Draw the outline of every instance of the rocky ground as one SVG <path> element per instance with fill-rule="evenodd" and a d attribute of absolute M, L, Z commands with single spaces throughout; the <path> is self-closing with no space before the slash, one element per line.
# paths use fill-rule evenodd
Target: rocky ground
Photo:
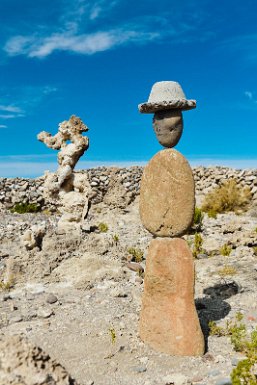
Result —
<path fill-rule="evenodd" d="M 68 374 L 81 385 L 165 385 L 172 384 L 223 385 L 230 384 L 230 373 L 237 363 L 243 356 L 233 350 L 229 337 L 209 336 L 208 322 L 214 320 L 219 325 L 225 325 L 226 321 L 234 319 L 237 312 L 242 312 L 249 331 L 257 326 L 257 256 L 254 248 L 257 244 L 257 217 L 255 208 L 241 215 L 231 213 L 218 215 L 216 219 L 204 217 L 201 235 L 203 239 L 202 249 L 195 262 L 196 274 L 195 295 L 198 312 L 206 339 L 206 354 L 202 357 L 171 357 L 154 351 L 140 341 L 138 334 L 138 324 L 143 286 L 143 273 L 147 249 L 151 236 L 142 226 L 139 217 L 137 199 L 124 208 L 102 202 L 91 206 L 89 213 L 89 222 L 80 237 L 57 234 L 58 215 L 48 213 L 22 214 L 12 214 L 7 210 L 2 209 L 0 223 L 0 264 L 1 278 L 0 303 L 0 324 L 1 332 L 0 345 L 2 368 L 0 372 L 0 384 L 75 384 Z M 6 363 L 8 356 L 12 357 L 17 349 L 26 350 L 38 374 L 38 380 L 33 382 L 31 375 L 16 379 L 14 365 L 26 372 L 25 361 L 14 364 Z M 34 225 L 42 227 L 42 235 L 36 245 L 26 246 L 21 237 Z M 144 251 L 143 261 L 135 262 L 128 251 L 132 247 Z M 220 249 L 225 244 L 231 245 L 232 250 L 229 256 L 222 256 Z M 194 248 L 194 234 L 184 236 Z M 98 226 L 101 222 L 109 228 L 106 232 L 99 231 Z M 23 340 L 13 339 L 13 335 L 26 337 L 31 347 Z M 60 363 L 67 371 L 49 362 L 48 354 L 54 362 Z M 40 355 L 34 346 L 39 346 L 45 353 Z M 59 381 L 53 379 L 57 369 L 63 373 L 57 375 Z"/>

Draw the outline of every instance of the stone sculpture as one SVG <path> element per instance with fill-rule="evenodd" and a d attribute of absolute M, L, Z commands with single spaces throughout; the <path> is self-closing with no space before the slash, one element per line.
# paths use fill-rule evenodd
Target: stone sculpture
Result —
<path fill-rule="evenodd" d="M 166 149 L 160 151 L 150 160 L 143 173 L 140 191 L 140 217 L 145 228 L 155 236 L 150 244 L 147 258 L 139 330 L 141 339 L 158 351 L 173 355 L 190 356 L 202 355 L 204 351 L 204 340 L 194 302 L 194 265 L 193 256 L 185 240 L 179 237 L 189 229 L 193 220 L 195 203 L 194 190 L 194 181 L 192 171 L 187 161 L 182 154 L 172 148 L 177 144 L 181 136 L 183 129 L 182 110 L 188 110 L 196 107 L 196 102 L 192 100 L 187 100 L 178 82 L 166 81 L 154 83 L 148 102 L 139 105 L 139 111 L 143 113 L 154 113 L 153 126 L 158 140 Z"/>
<path fill-rule="evenodd" d="M 70 119 L 59 124 L 58 133 L 53 136 L 49 133 L 44 131 L 40 132 L 37 137 L 39 141 L 43 142 L 50 148 L 57 150 L 61 150 L 58 154 L 58 160 L 59 166 L 54 179 L 49 185 L 48 189 L 53 193 L 58 193 L 63 185 L 71 176 L 74 168 L 79 159 L 89 147 L 89 142 L 88 138 L 82 135 L 82 133 L 88 131 L 88 127 L 83 123 L 81 119 L 73 115 Z M 67 144 L 68 140 L 72 143 Z"/>
<path fill-rule="evenodd" d="M 60 150 L 58 154 L 58 162 L 59 166 L 56 173 L 46 173 L 44 188 L 44 197 L 48 200 L 59 198 L 61 203 L 61 208 L 62 216 L 58 224 L 59 232 L 64 233 L 72 231 L 79 233 L 88 210 L 88 198 L 90 190 L 90 186 L 88 181 L 86 175 L 81 176 L 73 173 L 74 168 L 79 159 L 89 147 L 89 141 L 87 137 L 82 135 L 82 133 L 88 131 L 88 127 L 83 123 L 81 119 L 73 115 L 70 119 L 59 124 L 58 133 L 53 136 L 45 131 L 38 134 L 37 138 L 44 143 L 50 148 Z"/>

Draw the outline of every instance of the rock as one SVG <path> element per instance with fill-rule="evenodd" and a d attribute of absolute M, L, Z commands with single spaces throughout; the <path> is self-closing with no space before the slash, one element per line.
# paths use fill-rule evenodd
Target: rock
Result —
<path fill-rule="evenodd" d="M 70 177 L 72 177 L 72 173 L 75 166 L 79 159 L 89 147 L 89 141 L 87 137 L 82 135 L 82 133 L 88 131 L 88 127 L 83 123 L 81 119 L 73 115 L 70 119 L 59 124 L 58 132 L 54 136 L 44 131 L 40 132 L 37 137 L 39 141 L 45 143 L 47 147 L 61 151 L 58 154 L 58 159 L 59 167 L 56 174 L 50 173 L 46 174 L 45 187 L 45 191 L 44 191 L 46 198 L 56 196 L 59 192 L 64 183 L 69 182 Z M 71 143 L 65 143 L 69 141 Z"/>
<path fill-rule="evenodd" d="M 187 377 L 184 375 L 180 373 L 175 373 L 168 375 L 163 378 L 165 385 L 185 385 L 189 382 L 187 382 Z"/>
<path fill-rule="evenodd" d="M 190 227 L 193 219 L 195 202 L 194 193 L 194 181 L 191 169 L 186 159 L 178 151 L 171 149 L 167 149 L 159 152 L 153 157 L 145 168 L 141 181 L 140 198 L 140 214 L 142 222 L 146 229 L 154 235 L 164 237 L 173 237 L 183 235 Z"/>
<path fill-rule="evenodd" d="M 212 369 L 214 370 L 209 371 L 208 376 L 213 377 L 218 376 L 220 374 L 220 370 L 216 369 Z"/>
<path fill-rule="evenodd" d="M 197 314 L 194 302 L 194 264 L 192 254 L 185 240 L 177 238 L 171 239 L 162 239 L 158 238 L 151 241 L 146 262 L 146 268 L 139 329 L 139 333 L 142 340 L 158 351 L 173 355 L 192 356 L 202 355 L 204 352 L 204 341 Z"/>
<path fill-rule="evenodd" d="M 139 263 L 135 262 L 129 262 L 125 265 L 131 270 L 139 273 L 143 273 L 144 271 L 144 269 Z"/>
<path fill-rule="evenodd" d="M 136 367 L 133 367 L 132 370 L 138 373 L 143 373 L 147 371 L 147 368 L 144 366 L 140 366 Z"/>
<path fill-rule="evenodd" d="M 230 378 L 223 378 L 219 380 L 214 384 L 217 385 L 232 385 L 232 382 Z"/>
<path fill-rule="evenodd" d="M 44 352 L 38 347 L 33 345 L 23 338 L 18 336 L 1 336 L 0 341 L 0 385 L 15 384 L 33 385 L 40 384 L 47 384 L 51 382 L 51 385 L 79 385 L 76 381 L 72 379 L 65 369 L 58 363 L 50 358 L 50 356 Z"/>
<path fill-rule="evenodd" d="M 12 315 L 9 319 L 10 324 L 11 323 L 15 323 L 22 322 L 23 320 L 23 318 L 21 314 L 14 314 L 16 315 Z"/>
<path fill-rule="evenodd" d="M 25 231 L 23 235 L 20 237 L 22 245 L 28 250 L 32 250 L 33 248 L 37 247 L 41 248 L 43 238 L 46 232 L 46 229 L 44 224 L 42 225 L 35 225 L 31 227 L 31 229 Z"/>
<path fill-rule="evenodd" d="M 160 82 L 156 82 L 153 86 L 147 103 L 143 103 L 138 106 L 140 113 L 149 113 L 166 110 L 175 109 L 188 110 L 196 107 L 196 100 L 187 100 L 183 91 L 179 83 L 172 81 L 162 81 Z"/>
<path fill-rule="evenodd" d="M 76 191 L 70 191 L 62 196 L 61 204 L 63 205 L 61 210 L 63 214 L 58 223 L 58 231 L 60 234 L 67 233 L 75 233 L 80 234 L 81 229 L 83 226 L 83 221 L 87 214 L 88 210 L 88 204 L 89 204 L 87 195 Z"/>
<path fill-rule="evenodd" d="M 208 259 L 209 258 L 208 254 L 202 253 L 198 254 L 197 255 L 197 259 Z"/>
<path fill-rule="evenodd" d="M 40 308 L 37 313 L 37 316 L 40 318 L 47 318 L 51 317 L 52 314 L 53 316 L 53 311 L 50 309 L 44 308 Z"/>
<path fill-rule="evenodd" d="M 49 293 L 46 300 L 47 303 L 52 304 L 56 303 L 58 300 L 58 299 L 54 294 L 50 293 Z"/>
<path fill-rule="evenodd" d="M 183 120 L 181 111 L 177 110 L 167 110 L 165 111 L 159 111 L 154 114 L 153 123 L 154 130 L 156 134 L 157 138 L 159 142 L 162 146 L 170 148 L 175 146 L 179 141 L 182 134 L 183 128 Z"/>

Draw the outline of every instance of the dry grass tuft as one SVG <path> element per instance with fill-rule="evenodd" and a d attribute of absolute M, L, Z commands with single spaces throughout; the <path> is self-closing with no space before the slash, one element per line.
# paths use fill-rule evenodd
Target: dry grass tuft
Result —
<path fill-rule="evenodd" d="M 252 197 L 251 190 L 247 187 L 243 187 L 234 179 L 230 179 L 222 184 L 222 185 L 216 188 L 206 195 L 202 207 L 202 211 L 209 213 L 213 216 L 213 214 L 222 213 L 233 211 L 236 212 L 242 210 L 246 210 L 249 204 Z"/>

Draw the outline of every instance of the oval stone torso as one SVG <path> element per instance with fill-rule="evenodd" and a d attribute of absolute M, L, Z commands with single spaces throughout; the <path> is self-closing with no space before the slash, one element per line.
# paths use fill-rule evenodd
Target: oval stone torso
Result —
<path fill-rule="evenodd" d="M 195 194 L 193 174 L 189 164 L 183 155 L 179 152 L 173 149 L 166 149 L 157 153 L 149 162 L 144 170 L 141 182 L 140 195 L 140 214 L 141 220 L 145 228 L 154 235 L 160 237 L 174 237 L 182 235 L 190 228 L 193 220 L 195 204 Z"/>

